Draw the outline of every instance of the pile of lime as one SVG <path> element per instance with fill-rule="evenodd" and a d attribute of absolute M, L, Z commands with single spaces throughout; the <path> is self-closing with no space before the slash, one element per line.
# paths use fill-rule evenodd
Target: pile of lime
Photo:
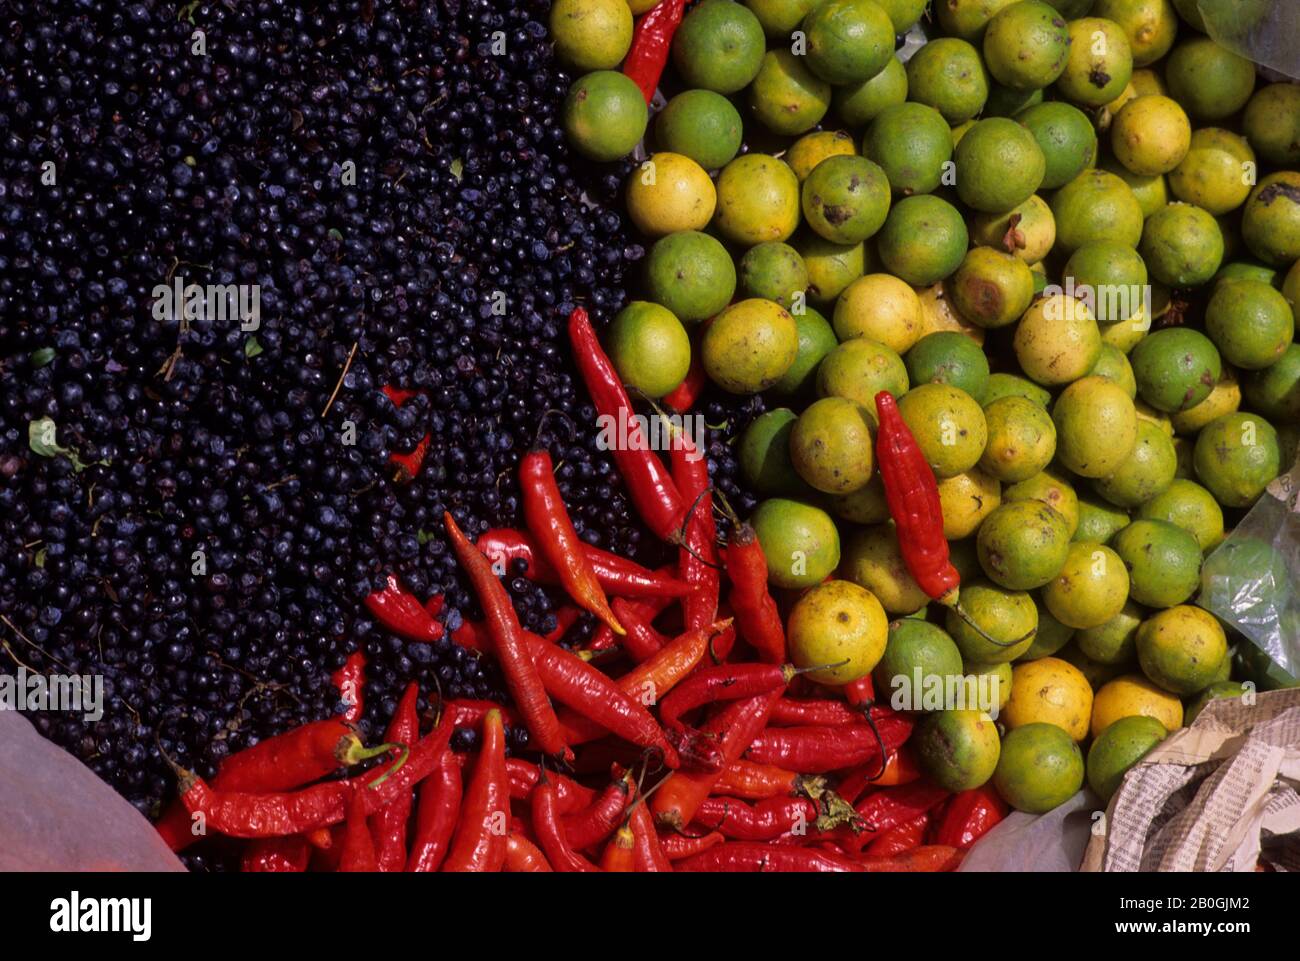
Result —
<path fill-rule="evenodd" d="M 768 559 L 770 581 L 795 608 L 851 611 L 873 654 L 852 669 L 873 672 L 882 701 L 918 672 L 1002 689 L 975 704 L 903 704 L 922 715 L 916 749 L 930 777 L 956 791 L 991 780 L 1014 807 L 1040 813 L 1065 801 L 1086 781 L 1107 800 L 1132 764 L 1214 698 L 1292 681 L 1196 603 L 1205 559 L 1277 476 L 1293 464 L 1300 434 L 1300 344 L 1293 342 L 1300 280 L 1300 85 L 1263 81 L 1252 63 L 1204 35 L 1194 3 L 1142 0 L 701 0 L 683 19 L 663 84 L 669 100 L 651 123 L 614 73 L 631 17 L 602 15 L 599 42 L 580 44 L 589 74 L 575 83 L 565 115 L 570 137 L 593 157 L 625 156 L 644 136 L 648 153 L 627 184 L 628 213 L 650 243 L 641 297 L 616 320 L 612 336 L 619 372 L 649 395 L 664 396 L 684 377 L 694 353 L 713 384 L 736 395 L 763 392 L 767 408 L 737 441 L 745 481 L 765 498 L 753 520 Z M 905 568 L 873 454 L 876 392 L 889 390 L 939 481 L 944 524 L 970 624 L 926 597 Z M 1287 561 L 1263 541 L 1207 563 L 1278 586 L 1272 599 L 1300 626 L 1300 599 L 1286 596 Z M 895 38 L 920 22 L 928 40 L 903 64 Z M 619 7 L 623 0 L 567 0 L 580 8 Z M 877 609 L 894 619 L 881 641 Z"/>

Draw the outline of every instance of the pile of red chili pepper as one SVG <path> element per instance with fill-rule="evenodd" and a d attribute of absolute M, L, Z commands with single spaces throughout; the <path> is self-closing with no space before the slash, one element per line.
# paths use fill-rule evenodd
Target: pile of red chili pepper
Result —
<path fill-rule="evenodd" d="M 247 840 L 242 866 L 249 871 L 938 871 L 955 869 L 965 850 L 1002 818 L 1007 808 L 989 787 L 953 795 L 925 781 L 908 747 L 912 719 L 875 703 L 869 676 L 841 688 L 819 687 L 787 663 L 782 609 L 769 591 L 762 547 L 747 524 L 734 524 L 727 544 L 718 546 L 707 467 L 682 434 L 665 461 L 635 439 L 613 454 L 641 518 L 655 534 L 679 548 L 678 564 L 654 571 L 581 542 L 566 511 L 547 452 L 531 450 L 520 463 L 526 530 L 489 530 L 472 542 L 448 513 L 445 532 L 481 603 L 483 621 L 465 621 L 451 633 L 454 641 L 498 660 L 514 705 L 431 698 L 437 710 L 420 718 L 413 683 L 397 705 L 381 744 L 366 748 L 355 727 L 364 694 L 364 659 L 355 655 L 334 678 L 349 709 L 343 715 L 286 732 L 227 758 L 210 782 L 177 767 L 181 799 L 159 824 L 160 833 L 177 851 L 206 833 Z M 583 310 L 575 310 L 568 324 L 576 363 L 597 411 L 638 428 L 628 397 Z M 523 629 L 500 578 L 516 558 L 526 561 L 528 577 L 564 588 L 571 601 L 545 638 Z M 393 578 L 368 603 L 373 615 L 414 644 L 441 638 L 440 597 L 423 604 Z M 557 643 L 585 609 L 604 623 L 585 648 L 570 650 Z M 532 760 L 506 756 L 505 723 L 527 728 Z M 476 750 L 468 755 L 452 751 L 452 734 L 459 726 L 476 730 Z"/>

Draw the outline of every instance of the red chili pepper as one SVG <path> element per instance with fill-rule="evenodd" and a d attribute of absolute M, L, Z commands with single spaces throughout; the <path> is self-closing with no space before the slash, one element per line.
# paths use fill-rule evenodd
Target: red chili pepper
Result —
<path fill-rule="evenodd" d="M 844 686 L 843 692 L 848 703 L 855 707 L 864 707 L 869 708 L 874 702 L 875 697 L 873 681 L 870 674 L 866 674 Z"/>
<path fill-rule="evenodd" d="M 208 832 L 246 838 L 268 837 L 302 834 L 343 821 L 353 794 L 364 797 L 367 815 L 372 814 L 432 773 L 449 743 L 453 729 L 452 723 L 443 723 L 412 747 L 404 762 L 372 770 L 356 778 L 322 783 L 288 793 L 252 793 L 217 791 L 192 772 L 178 768 L 180 794 L 190 813 L 199 812 Z"/>
<path fill-rule="evenodd" d="M 771 722 L 774 726 L 834 726 L 862 723 L 863 713 L 841 702 L 827 699 L 794 699 L 784 696 L 775 706 L 772 713 Z"/>
<path fill-rule="evenodd" d="M 574 780 L 556 772 L 550 772 L 548 776 L 553 780 L 558 795 L 560 815 L 573 813 L 591 804 L 596 796 L 596 792 Z M 537 766 L 518 758 L 511 758 L 506 761 L 511 800 L 527 800 L 540 777 L 540 771 Z"/>
<path fill-rule="evenodd" d="M 597 413 L 603 418 L 613 418 L 615 425 L 626 424 L 627 443 L 613 445 L 612 456 L 625 482 L 629 495 L 641 518 L 656 535 L 665 540 L 673 540 L 684 514 L 684 507 L 680 493 L 658 457 L 651 451 L 637 420 L 633 418 L 631 404 L 615 368 L 604 351 L 584 309 L 577 306 L 569 317 L 569 329 L 574 361 L 593 401 Z"/>
<path fill-rule="evenodd" d="M 655 598 L 642 598 L 626 602 L 622 605 L 615 599 L 614 607 L 622 622 L 624 618 L 635 619 L 649 624 L 673 603 L 674 598 L 668 595 L 661 595 Z M 606 625 L 600 625 L 594 633 L 588 647 L 592 651 L 600 651 L 613 648 L 621 642 L 614 633 Z M 675 578 L 676 567 L 660 568 L 656 573 Z M 625 637 L 621 643 L 627 644 Z"/>
<path fill-rule="evenodd" d="M 662 0 L 642 17 L 636 26 L 632 44 L 623 66 L 623 72 L 635 82 L 649 104 L 652 100 L 667 61 L 672 40 L 677 28 L 681 21 L 686 0 Z"/>
<path fill-rule="evenodd" d="M 499 872 L 505 862 L 509 822 L 509 784 L 506 766 L 504 726 L 500 712 L 490 712 L 484 719 L 480 749 L 473 773 L 464 797 L 460 822 L 442 870 L 446 872 Z"/>
<path fill-rule="evenodd" d="M 414 449 L 405 453 L 392 452 L 389 456 L 389 461 L 396 469 L 394 480 L 401 484 L 409 483 L 418 477 L 421 470 L 431 442 L 431 434 L 426 432 Z"/>
<path fill-rule="evenodd" d="M 620 556 L 580 541 L 581 552 L 594 571 L 601 587 L 610 595 L 622 597 L 680 597 L 690 592 L 690 586 L 667 573 L 650 570 Z M 523 532 L 508 528 L 492 528 L 477 537 L 476 545 L 494 564 L 522 560 L 527 564 L 526 578 L 544 584 L 559 584 L 560 575 L 538 548 L 533 538 Z"/>
<path fill-rule="evenodd" d="M 370 593 L 365 600 L 365 606 L 379 624 L 391 632 L 416 641 L 433 642 L 442 637 L 444 630 L 442 623 L 434 619 L 425 606 L 413 595 L 403 589 L 397 577 L 389 573 L 384 590 Z"/>
<path fill-rule="evenodd" d="M 409 790 L 381 809 L 373 815 L 370 827 L 373 836 L 379 870 L 384 872 L 403 871 L 407 854 L 407 829 L 413 802 L 413 795 Z M 407 687 L 395 710 L 385 734 L 386 742 L 413 744 L 419 737 L 419 721 L 417 713 L 418 684 L 412 681 Z"/>
<path fill-rule="evenodd" d="M 364 712 L 364 697 L 366 656 L 359 649 L 348 656 L 343 666 L 330 677 L 346 706 L 344 717 L 350 723 L 358 723 Z"/>
<path fill-rule="evenodd" d="M 306 871 L 310 860 L 312 847 L 301 834 L 288 837 L 266 838 L 253 840 L 241 855 L 241 871 L 256 873 L 298 873 Z"/>
<path fill-rule="evenodd" d="M 631 813 L 630 822 L 634 840 L 634 860 L 636 872 L 672 872 L 673 868 L 666 854 L 663 850 L 649 808 L 643 803 L 637 803 Z"/>
<path fill-rule="evenodd" d="M 575 852 L 568 842 L 560 819 L 556 789 L 543 770 L 531 796 L 531 823 L 539 845 L 556 872 L 583 872 L 599 870 L 596 866 Z"/>
<path fill-rule="evenodd" d="M 852 872 L 865 870 L 860 863 L 828 851 L 796 846 L 755 842 L 733 841 L 714 846 L 698 854 L 676 862 L 675 870 L 682 872 L 725 872 L 729 873 L 756 872 Z"/>
<path fill-rule="evenodd" d="M 436 872 L 446 856 L 459 817 L 463 790 L 461 764 L 448 752 L 433 774 L 421 785 L 419 803 L 417 809 L 415 832 L 405 870 L 411 872 Z"/>
<path fill-rule="evenodd" d="M 443 609 L 445 605 L 445 597 L 440 593 L 430 596 L 424 603 L 424 608 L 430 617 L 436 617 Z"/>
<path fill-rule="evenodd" d="M 564 637 L 567 632 L 580 618 L 582 612 L 572 604 L 564 604 L 555 611 L 556 626 L 542 637 L 549 643 L 555 643 Z"/>
<path fill-rule="evenodd" d="M 630 794 L 631 783 L 627 772 L 620 772 L 589 807 L 577 812 L 561 816 L 562 827 L 570 847 L 577 851 L 589 848 L 610 837 L 623 818 Z"/>
<path fill-rule="evenodd" d="M 1033 634 L 1006 643 L 993 638 L 964 611 L 959 602 L 960 575 L 950 561 L 948 544 L 943 531 L 943 513 L 935 475 L 914 437 L 899 413 L 896 402 L 888 391 L 879 391 L 875 397 L 879 425 L 876 443 L 876 453 L 890 513 L 895 522 L 900 550 L 909 573 L 927 596 L 950 608 L 969 626 L 987 640 L 1001 647 L 1014 647 Z"/>
<path fill-rule="evenodd" d="M 549 873 L 553 870 L 542 851 L 522 834 L 511 832 L 507 839 L 507 850 L 504 868 L 508 873 Z"/>
<path fill-rule="evenodd" d="M 687 505 L 678 565 L 680 579 L 696 588 L 683 599 L 684 621 L 687 629 L 694 629 L 713 622 L 717 618 L 720 586 L 719 562 L 716 544 L 716 528 L 707 459 L 687 433 L 673 427 L 670 454 L 673 480 Z"/>
<path fill-rule="evenodd" d="M 798 672 L 792 665 L 746 664 L 723 664 L 698 669 L 660 701 L 660 721 L 667 727 L 680 730 L 684 727 L 680 719 L 682 715 L 703 705 L 721 700 L 738 700 L 783 689 Z"/>
<path fill-rule="evenodd" d="M 635 850 L 636 840 L 629 821 L 620 826 L 609 840 L 603 850 L 600 862 L 601 870 L 612 873 L 630 873 L 636 870 Z"/>
<path fill-rule="evenodd" d="M 659 836 L 660 845 L 666 857 L 673 862 L 692 857 L 719 845 L 727 841 L 721 833 L 713 832 L 699 836 L 692 836 L 675 832 L 667 832 Z"/>
<path fill-rule="evenodd" d="M 815 776 L 805 776 L 768 764 L 761 764 L 741 758 L 728 765 L 713 789 L 714 794 L 733 796 L 753 800 L 800 795 L 811 798 L 820 797 L 826 786 L 825 779 Z"/>
<path fill-rule="evenodd" d="M 883 769 L 876 758 L 848 772 L 836 788 L 837 793 L 851 803 L 855 803 L 867 789 L 874 787 L 896 786 L 911 783 L 919 779 L 922 773 L 910 747 L 906 743 L 889 754 Z"/>
<path fill-rule="evenodd" d="M 625 652 L 634 660 L 640 662 L 652 657 L 667 643 L 667 639 L 650 624 L 648 619 L 637 614 L 634 606 L 621 598 L 614 598 L 613 609 L 625 629 L 621 644 Z"/>
<path fill-rule="evenodd" d="M 379 870 L 376 848 L 373 837 L 367 822 L 366 809 L 364 797 L 359 793 L 354 795 L 349 803 L 342 843 L 342 851 L 338 868 L 339 872 L 375 872 Z"/>
<path fill-rule="evenodd" d="M 713 796 L 706 799 L 700 806 L 695 817 L 695 822 L 709 829 L 718 831 L 730 839 L 753 841 L 773 840 L 792 831 L 807 830 L 815 824 L 819 814 L 817 805 L 806 798 L 785 797 L 769 798 L 751 805 L 737 798 Z"/>
<path fill-rule="evenodd" d="M 886 754 L 901 745 L 911 733 L 913 723 L 911 719 L 877 707 L 876 728 L 863 724 L 855 725 L 772 728 L 758 735 L 750 746 L 747 755 L 749 759 L 790 769 L 821 774 L 857 765 Z"/>
<path fill-rule="evenodd" d="M 691 360 L 688 372 L 681 384 L 662 398 L 664 403 L 672 410 L 678 413 L 685 413 L 691 410 L 709 381 L 702 360 L 702 351 L 697 347 L 691 351 Z"/>
<path fill-rule="evenodd" d="M 858 803 L 854 808 L 861 819 L 862 832 L 858 836 L 859 843 L 864 845 L 894 827 L 912 820 L 941 804 L 949 795 L 949 791 L 928 782 L 920 781 L 911 784 L 877 790 Z"/>
<path fill-rule="evenodd" d="M 719 622 L 704 630 L 688 631 L 670 641 L 655 654 L 618 679 L 616 683 L 620 690 L 645 706 L 655 704 L 694 670 L 703 657 L 711 637 L 726 626 L 728 622 Z M 560 716 L 567 743 L 575 745 L 605 736 L 609 732 L 597 723 L 567 708 Z"/>
<path fill-rule="evenodd" d="M 949 802 L 939 823 L 935 839 L 937 844 L 950 846 L 963 850 L 967 850 L 997 824 L 1003 820 L 1009 812 L 1008 806 L 990 783 L 980 787 L 955 794 Z"/>
<path fill-rule="evenodd" d="M 943 872 L 956 870 L 962 859 L 964 853 L 952 847 L 941 845 L 924 845 L 903 853 L 888 857 L 862 857 L 855 859 L 856 870 L 867 872 Z"/>
<path fill-rule="evenodd" d="M 530 655 L 547 691 L 559 701 L 594 721 L 612 733 L 634 744 L 661 752 L 664 764 L 671 769 L 678 766 L 677 754 L 652 716 L 640 703 L 625 693 L 606 675 L 577 656 L 525 631 L 525 653 Z"/>
<path fill-rule="evenodd" d="M 510 708 L 489 700 L 467 699 L 455 699 L 445 703 L 444 707 L 445 713 L 454 718 L 454 723 L 459 727 L 479 727 L 489 711 L 496 710 L 501 711 L 504 724 L 516 727 L 520 722 L 519 715 Z"/>
<path fill-rule="evenodd" d="M 910 820 L 897 825 L 879 834 L 864 850 L 867 855 L 873 857 L 890 857 L 910 851 L 920 846 L 924 840 L 931 817 L 927 811 Z"/>
<path fill-rule="evenodd" d="M 762 661 L 778 664 L 786 661 L 786 641 L 783 623 L 775 601 L 769 592 L 767 580 L 768 569 L 764 553 L 753 528 L 747 522 L 734 525 L 725 552 L 725 566 L 732 585 L 729 600 L 741 635 L 756 651 Z"/>
<path fill-rule="evenodd" d="M 718 740 L 724 766 L 739 758 L 766 724 L 772 706 L 781 694 L 778 690 L 748 699 L 731 703 L 701 728 L 701 734 Z M 657 823 L 681 831 L 689 824 L 719 778 L 722 772 L 698 772 L 674 771 L 658 789 L 651 803 Z"/>
<path fill-rule="evenodd" d="M 338 770 L 390 752 L 395 745 L 388 743 L 367 749 L 350 723 L 341 716 L 305 724 L 284 733 L 270 737 L 223 760 L 212 782 L 213 790 L 259 793 L 291 790 L 321 779 Z M 174 852 L 181 850 L 199 839 L 193 833 L 193 821 L 182 803 L 178 802 L 171 806 L 155 827 Z"/>
<path fill-rule="evenodd" d="M 413 397 L 418 395 L 421 391 L 398 388 L 387 384 L 382 387 L 382 391 L 394 406 L 399 408 L 408 400 Z"/>
<path fill-rule="evenodd" d="M 572 753 L 563 741 L 558 722 L 539 673 L 528 651 L 523 632 L 509 595 L 495 575 L 489 562 L 466 538 L 450 513 L 444 513 L 444 522 L 457 557 L 474 587 L 491 631 L 494 649 L 513 699 L 528 728 L 531 742 L 546 754 L 560 755 L 571 761 Z"/>
<path fill-rule="evenodd" d="M 625 632 L 610 608 L 607 597 L 569 515 L 557 483 L 550 454 L 543 450 L 531 450 L 521 460 L 519 471 L 523 511 L 527 525 L 536 540 L 541 553 L 559 577 L 561 584 L 572 599 L 620 635 Z"/>

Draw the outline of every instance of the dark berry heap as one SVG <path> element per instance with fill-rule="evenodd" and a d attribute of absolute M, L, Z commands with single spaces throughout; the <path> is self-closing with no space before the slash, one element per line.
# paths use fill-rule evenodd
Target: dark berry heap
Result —
<path fill-rule="evenodd" d="M 115 0 L 13 0 L 0 9 L 0 607 L 0 668 L 103 674 L 108 692 L 102 721 L 88 725 L 72 714 L 34 713 L 31 720 L 149 814 L 172 792 L 172 779 L 153 743 L 207 775 L 225 754 L 340 706 L 328 675 L 358 646 L 369 656 L 367 728 L 376 736 L 408 681 L 449 696 L 504 697 L 496 667 L 449 644 L 415 646 L 376 629 L 360 602 L 393 569 L 419 597 L 445 592 L 450 626 L 479 614 L 440 531 L 444 509 L 472 536 L 489 526 L 519 524 L 516 462 L 535 440 L 550 449 L 579 533 L 592 542 L 654 564 L 665 556 L 632 518 L 610 458 L 595 447 L 594 415 L 569 363 L 563 318 L 579 302 L 604 323 L 624 301 L 624 274 L 644 251 L 625 231 L 615 198 L 626 168 L 592 168 L 570 155 L 555 115 L 570 79 L 551 62 L 544 0 L 120 3 Z M 153 319 L 153 289 L 177 276 L 192 284 L 259 284 L 261 329 L 244 332 L 237 321 Z M 749 414 L 724 401 L 711 404 L 711 467 L 740 510 L 728 440 Z M 545 632 L 558 599 L 515 575 L 507 580 L 525 624 Z M 424 472 L 412 485 L 395 484 L 387 454 L 412 448 L 427 431 L 433 437 Z M 397 409 L 379 389 L 389 383 L 423 392 Z M 33 444 L 32 423 L 53 421 L 57 444 Z"/>

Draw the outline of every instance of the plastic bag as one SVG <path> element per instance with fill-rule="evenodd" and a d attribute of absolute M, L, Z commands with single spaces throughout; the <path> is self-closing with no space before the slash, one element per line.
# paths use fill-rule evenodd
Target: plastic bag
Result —
<path fill-rule="evenodd" d="M 1300 3 L 1295 0 L 1198 0 L 1198 5 L 1209 34 L 1216 42 L 1257 63 L 1292 78 L 1300 78 L 1300 44 L 1295 43 L 1300 36 Z"/>
<path fill-rule="evenodd" d="M 1197 603 L 1237 630 L 1291 678 L 1300 677 L 1300 459 L 1290 472 L 1276 478 L 1231 534 L 1203 563 L 1201 591 Z M 1277 678 L 1278 683 L 1260 686 L 1289 686 L 1286 678 Z M 1248 665 L 1252 652 L 1244 652 Z"/>

